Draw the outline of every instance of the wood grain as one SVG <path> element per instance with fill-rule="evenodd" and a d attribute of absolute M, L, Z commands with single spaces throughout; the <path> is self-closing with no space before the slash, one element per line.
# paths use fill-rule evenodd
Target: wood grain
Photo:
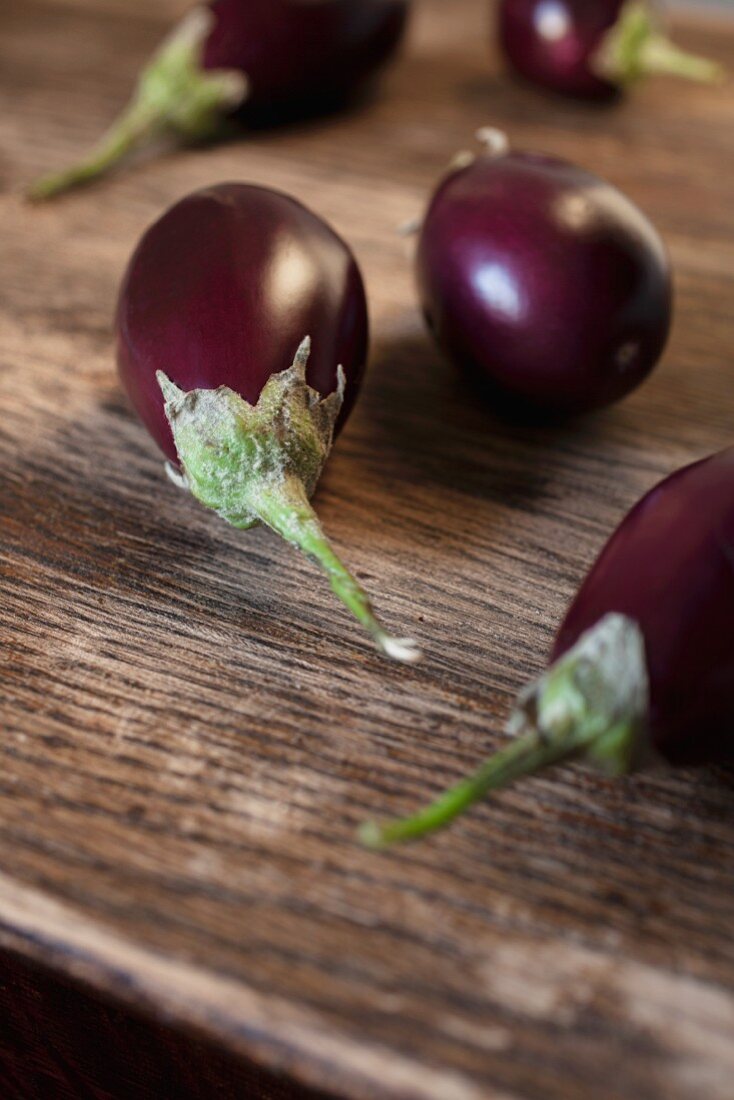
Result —
<path fill-rule="evenodd" d="M 612 784 L 571 768 L 507 792 L 433 841 L 383 856 L 363 852 L 353 838 L 364 817 L 408 810 L 498 746 L 513 692 L 539 670 L 562 609 L 605 536 L 630 504 L 665 472 L 731 442 L 734 419 L 734 230 L 731 196 L 734 91 L 652 81 L 619 108 L 599 112 L 545 98 L 507 80 L 487 50 L 480 0 L 428 0 L 419 6 L 407 53 L 369 104 L 318 125 L 251 136 L 208 150 L 173 152 L 47 208 L 31 209 L 17 198 L 20 184 L 83 151 L 122 104 L 137 68 L 180 5 L 112 0 L 3 0 L 0 16 L 0 635 L 0 940 L 6 949 L 178 1029 L 193 1027 L 223 1052 L 351 1100 L 694 1100 L 730 1100 L 734 1067 L 734 830 L 731 773 L 660 774 Z M 296 194 L 348 236 L 366 273 L 375 336 L 365 396 L 336 448 L 317 498 L 321 515 L 336 544 L 374 590 L 388 627 L 418 634 L 427 656 L 415 669 L 391 666 L 374 653 L 313 572 L 265 531 L 237 534 L 164 481 L 159 457 L 120 394 L 112 363 L 111 318 L 122 268 L 141 231 L 166 205 L 195 187 L 233 177 L 266 183 Z M 653 217 L 668 242 L 676 268 L 677 312 L 671 347 L 654 378 L 623 406 L 560 428 L 505 424 L 469 392 L 432 347 L 417 312 L 407 245 L 394 228 L 420 211 L 435 177 L 480 124 L 506 127 L 514 143 L 571 157 L 619 184 Z M 686 29 L 690 45 L 734 66 L 734 28 Z"/>

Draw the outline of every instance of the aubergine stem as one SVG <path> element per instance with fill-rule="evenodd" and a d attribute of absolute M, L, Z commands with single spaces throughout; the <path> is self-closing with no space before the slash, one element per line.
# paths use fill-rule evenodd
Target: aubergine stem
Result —
<path fill-rule="evenodd" d="M 716 62 L 687 52 L 675 45 L 663 32 L 649 4 L 643 0 L 627 0 L 616 24 L 607 34 L 597 55 L 595 67 L 600 75 L 626 86 L 649 74 L 662 74 L 675 75 L 699 83 L 721 83 L 726 77 L 725 68 Z"/>
<path fill-rule="evenodd" d="M 334 551 L 309 500 L 302 479 L 293 475 L 288 475 L 275 485 L 252 491 L 248 496 L 248 500 L 259 520 L 319 565 L 329 579 L 333 592 L 372 636 L 378 647 L 388 656 L 396 660 L 414 662 L 420 655 L 417 645 L 409 639 L 398 639 L 389 635 L 377 620 L 366 592 Z"/>
<path fill-rule="evenodd" d="M 90 182 L 111 168 L 130 152 L 163 134 L 165 127 L 160 117 L 144 102 L 136 98 L 106 133 L 87 158 L 64 170 L 44 176 L 28 188 L 27 197 L 34 202 L 43 202 L 74 188 Z"/>
<path fill-rule="evenodd" d="M 343 403 L 344 375 L 339 368 L 337 389 L 325 398 L 308 386 L 305 377 L 311 342 L 307 337 L 299 348 L 292 367 L 270 377 L 254 407 L 229 388 L 183 392 L 161 372 L 157 374 L 183 473 L 182 482 L 202 504 L 211 508 L 234 527 L 245 530 L 263 522 L 321 567 L 329 579 L 333 592 L 367 630 L 383 653 L 394 659 L 411 663 L 420 659 L 420 650 L 412 640 L 392 637 L 377 620 L 366 592 L 331 547 L 310 501 L 333 442 L 334 427 Z"/>
<path fill-rule="evenodd" d="M 184 18 L 158 49 L 140 75 L 136 91 L 128 105 L 87 157 L 65 170 L 47 175 L 28 188 L 27 195 L 31 201 L 45 201 L 72 188 L 87 183 L 108 171 L 128 154 L 166 135 L 172 135 L 184 141 L 193 142 L 208 139 L 222 129 L 224 117 L 243 102 L 247 92 L 247 81 L 242 74 L 232 71 L 205 72 L 200 65 L 201 49 L 211 27 L 212 15 L 208 9 L 196 8 Z"/>
<path fill-rule="evenodd" d="M 544 676 L 521 695 L 509 727 L 521 733 L 516 740 L 489 758 L 473 775 L 457 784 L 416 815 L 383 824 L 368 822 L 358 832 L 364 845 L 377 849 L 422 837 L 446 826 L 490 793 L 559 763 L 576 759 L 592 761 L 611 774 L 626 774 L 635 769 L 642 756 L 648 692 L 643 638 L 636 624 L 622 615 L 608 615 L 550 668 Z"/>
<path fill-rule="evenodd" d="M 548 743 L 541 731 L 534 731 L 529 735 L 513 742 L 490 758 L 470 777 L 460 782 L 414 816 L 382 825 L 367 823 L 360 829 L 360 838 L 367 847 L 380 848 L 423 837 L 448 825 L 463 813 L 482 800 L 492 791 L 505 788 L 519 779 L 571 759 L 582 753 L 585 747 L 600 735 L 598 731 L 577 731 L 573 737 Z M 620 722 L 620 733 L 625 729 Z"/>

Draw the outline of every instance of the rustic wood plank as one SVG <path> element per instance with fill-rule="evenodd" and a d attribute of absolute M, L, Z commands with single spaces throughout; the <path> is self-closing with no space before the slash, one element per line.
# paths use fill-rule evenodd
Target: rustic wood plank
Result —
<path fill-rule="evenodd" d="M 613 785 L 571 769 L 508 792 L 432 842 L 379 857 L 355 846 L 354 828 L 365 816 L 408 809 L 500 743 L 511 695 L 538 670 L 564 604 L 610 528 L 640 493 L 672 468 L 730 443 L 734 418 L 734 230 L 731 217 L 734 91 L 653 81 L 617 110 L 599 112 L 547 99 L 505 79 L 476 30 L 485 8 L 478 0 L 428 1 L 418 12 L 406 58 L 388 76 L 374 102 L 320 125 L 254 136 L 209 150 L 174 153 L 44 209 L 30 209 L 17 198 L 20 184 L 87 147 L 124 99 L 134 73 L 178 3 L 4 0 L 0 16 L 0 168 L 3 277 L 0 281 L 0 723 L 0 942 L 145 1012 L 197 1027 L 222 1048 L 344 1097 L 548 1100 L 729 1100 L 734 1067 L 732 782 L 730 773 L 662 774 Z M 159 458 L 121 397 L 112 366 L 110 320 L 120 274 L 136 237 L 163 207 L 194 187 L 229 178 L 253 179 L 292 191 L 348 235 L 365 270 L 375 327 L 372 366 L 364 397 L 335 452 L 318 496 L 322 518 L 346 557 L 370 582 L 389 626 L 418 633 L 427 657 L 417 668 L 393 668 L 375 655 L 311 570 L 265 532 L 239 534 L 197 508 L 162 479 Z M 615 181 L 651 213 L 668 241 L 676 267 L 678 316 L 666 360 L 649 384 L 616 410 L 561 428 L 512 426 L 478 403 L 431 346 L 417 313 L 407 246 L 393 228 L 420 210 L 434 178 L 479 124 L 507 127 L 514 142 L 571 157 Z M 693 30 L 690 44 L 734 66 L 734 31 Z"/>

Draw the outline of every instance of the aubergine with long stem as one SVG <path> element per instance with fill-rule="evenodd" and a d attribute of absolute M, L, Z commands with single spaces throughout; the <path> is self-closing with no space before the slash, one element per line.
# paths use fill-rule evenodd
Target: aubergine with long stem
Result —
<path fill-rule="evenodd" d="M 334 551 L 310 502 L 335 437 L 349 413 L 359 391 L 368 345 L 367 303 L 361 274 L 352 252 L 331 227 L 295 199 L 267 188 L 235 183 L 212 186 L 183 198 L 147 230 L 132 256 L 121 288 L 116 318 L 118 363 L 121 379 L 135 410 L 166 457 L 171 478 L 237 529 L 265 524 L 321 567 L 336 594 L 386 655 L 398 660 L 415 661 L 420 653 L 412 641 L 392 637 L 377 619 L 365 590 Z"/>
<path fill-rule="evenodd" d="M 557 634 L 546 673 L 520 695 L 509 725 L 516 737 L 469 778 L 455 786 L 426 809 L 407 819 L 363 827 L 362 840 L 374 847 L 420 837 L 448 824 L 489 793 L 551 766 L 575 759 L 598 766 L 611 775 L 625 775 L 658 762 L 674 767 L 732 762 L 734 753 L 734 447 L 678 471 L 649 492 L 623 520 L 580 587 Z"/>
<path fill-rule="evenodd" d="M 29 188 L 28 196 L 40 202 L 99 177 L 132 152 L 164 138 L 189 144 L 209 140 L 235 129 L 235 123 L 275 123 L 334 109 L 360 90 L 394 54 L 404 34 L 409 8 L 407 0 L 212 0 L 193 9 L 174 29 L 141 72 L 132 100 L 90 153 L 71 167 L 45 176 Z"/>

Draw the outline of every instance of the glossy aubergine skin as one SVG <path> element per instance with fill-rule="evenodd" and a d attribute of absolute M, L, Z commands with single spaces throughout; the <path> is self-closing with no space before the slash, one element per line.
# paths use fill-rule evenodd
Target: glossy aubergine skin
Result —
<path fill-rule="evenodd" d="M 324 221 L 287 195 L 250 184 L 225 183 L 196 192 L 177 203 L 147 230 L 132 257 L 122 284 L 116 317 L 117 355 L 120 377 L 136 411 L 165 455 L 175 463 L 177 456 L 155 371 L 162 370 L 184 391 L 228 386 L 254 405 L 269 377 L 288 368 L 301 341 L 311 335 L 312 351 L 307 374 L 308 383 L 326 397 L 336 388 L 338 364 L 345 370 L 346 390 L 340 425 L 345 420 L 357 395 L 367 354 L 368 332 L 367 304 L 361 275 L 350 249 Z"/>
<path fill-rule="evenodd" d="M 273 112 L 287 115 L 306 114 L 327 100 L 340 100 L 359 87 L 390 59 L 402 40 L 409 11 L 407 0 L 214 0 L 209 5 L 215 20 L 204 46 L 203 67 L 207 70 L 239 70 L 248 78 L 248 94 L 243 109 L 245 115 Z"/>
<path fill-rule="evenodd" d="M 672 764 L 700 764 L 734 759 L 734 469 L 734 447 L 677 472 L 652 490 L 627 516 L 607 544 L 580 589 L 558 633 L 552 656 L 553 661 L 573 646 L 582 634 L 609 612 L 621 612 L 639 624 L 645 640 L 650 688 L 649 732 L 654 749 Z"/>
<path fill-rule="evenodd" d="M 617 23 L 625 0 L 502 0 L 499 9 L 499 40 L 505 57 L 516 72 L 532 83 L 561 94 L 589 100 L 611 100 L 619 93 L 619 86 L 594 71 L 594 60 L 605 36 Z"/>
<path fill-rule="evenodd" d="M 484 156 L 448 175 L 439 185 L 423 223 L 417 253 L 417 279 L 425 317 L 440 344 L 455 362 L 518 403 L 547 414 L 587 412 L 618 400 L 638 386 L 658 362 L 669 333 L 672 303 L 671 278 L 665 249 L 653 226 L 636 206 L 610 184 L 567 162 L 520 151 L 496 157 Z"/>

